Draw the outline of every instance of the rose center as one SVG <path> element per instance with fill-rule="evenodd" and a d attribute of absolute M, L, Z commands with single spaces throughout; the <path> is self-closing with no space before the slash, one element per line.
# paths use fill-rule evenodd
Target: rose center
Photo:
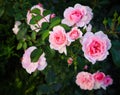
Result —
<path fill-rule="evenodd" d="M 96 54 L 101 52 L 101 44 L 97 41 L 92 41 L 92 43 L 90 45 L 90 54 Z"/>
<path fill-rule="evenodd" d="M 72 12 L 70 16 L 70 19 L 76 23 L 80 21 L 80 20 L 83 16 L 83 14 L 78 10 L 76 10 Z"/>
<path fill-rule="evenodd" d="M 70 32 L 70 36 L 72 39 L 76 39 L 79 35 L 77 30 L 73 30 L 73 32 L 71 34 Z"/>
<path fill-rule="evenodd" d="M 64 43 L 66 39 L 66 36 L 60 32 L 56 34 L 55 35 L 55 40 L 56 44 L 60 45 Z"/>

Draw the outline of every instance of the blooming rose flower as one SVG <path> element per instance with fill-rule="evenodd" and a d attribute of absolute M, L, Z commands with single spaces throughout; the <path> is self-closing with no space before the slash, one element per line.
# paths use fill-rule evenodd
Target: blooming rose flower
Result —
<path fill-rule="evenodd" d="M 81 72 L 77 74 L 76 79 L 76 83 L 79 87 L 80 86 L 81 89 L 88 90 L 92 90 L 94 86 L 94 82 L 95 82 L 93 77 L 92 74 L 91 74 L 87 72 Z"/>
<path fill-rule="evenodd" d="M 110 84 L 111 86 L 113 82 L 113 80 L 108 74 L 104 79 L 103 81 L 102 88 L 106 90 L 106 86 L 107 88 Z"/>
<path fill-rule="evenodd" d="M 92 62 L 93 65 L 96 61 L 101 61 L 105 59 L 109 53 L 108 52 L 108 51 L 111 47 L 111 42 L 107 36 L 108 35 L 106 35 L 101 31 L 99 31 L 94 34 L 91 32 L 86 32 L 86 33 L 82 38 L 80 41 L 81 41 L 82 47 L 83 52 L 84 50 L 84 55 L 86 59 L 87 59 L 91 62 Z"/>
<path fill-rule="evenodd" d="M 19 27 L 21 24 L 21 22 L 19 21 L 15 21 L 15 24 L 13 30 L 12 28 L 13 33 L 17 35 L 18 31 L 19 31 Z"/>
<path fill-rule="evenodd" d="M 30 56 L 33 50 L 37 49 L 36 48 L 35 46 L 31 46 L 33 47 L 29 47 L 26 51 L 25 49 L 25 53 L 23 55 L 22 62 L 22 66 L 25 70 L 26 68 L 26 71 L 30 74 L 36 70 L 36 69 L 41 70 L 43 70 L 47 65 L 46 58 L 44 56 L 46 55 L 44 53 L 42 54 L 37 62 L 31 62 L 31 60 Z"/>
<path fill-rule="evenodd" d="M 80 31 L 81 30 L 76 27 L 73 27 L 71 31 L 67 33 L 68 40 L 70 43 L 81 37 L 82 37 L 82 32 Z"/>
<path fill-rule="evenodd" d="M 93 77 L 95 81 L 94 89 L 98 89 L 102 87 L 101 86 L 105 77 L 105 74 L 102 72 L 97 72 L 93 74 Z"/>
<path fill-rule="evenodd" d="M 54 27 L 52 32 L 50 32 L 49 40 L 50 44 L 50 48 L 53 49 L 60 51 L 59 52 L 59 53 L 63 53 L 63 51 L 66 55 L 67 54 L 66 47 L 68 41 L 67 40 L 66 34 L 64 28 L 58 25 L 59 26 L 56 26 Z"/>
<path fill-rule="evenodd" d="M 78 27 L 82 27 L 89 23 L 93 16 L 93 14 L 91 8 L 87 7 L 89 6 L 84 6 L 80 4 L 76 4 L 73 9 L 73 7 L 68 7 L 64 12 L 64 20 L 63 18 L 62 23 L 67 25 L 70 26 L 76 25 Z"/>
<path fill-rule="evenodd" d="M 45 9 L 44 10 L 42 6 L 39 2 L 39 4 L 35 5 L 29 10 L 28 9 L 27 16 L 27 24 L 31 26 L 30 27 L 31 29 L 36 31 L 37 33 L 39 31 L 41 26 L 43 22 L 49 22 L 50 16 L 51 15 L 48 15 L 44 17 L 40 20 L 39 19 L 38 23 L 34 24 L 30 24 L 30 20 L 32 19 L 32 16 L 36 16 L 36 14 L 30 12 L 32 11 L 32 10 L 36 8 L 40 10 L 40 16 L 43 16 L 43 13 Z"/>

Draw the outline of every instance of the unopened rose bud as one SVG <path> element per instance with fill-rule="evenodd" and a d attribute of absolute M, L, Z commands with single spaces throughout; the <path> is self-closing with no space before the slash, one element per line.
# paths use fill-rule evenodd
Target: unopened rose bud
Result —
<path fill-rule="evenodd" d="M 51 19 L 55 17 L 56 15 L 54 13 L 50 15 L 50 17 Z"/>
<path fill-rule="evenodd" d="M 69 66 L 70 65 L 73 63 L 73 59 L 71 58 L 72 57 L 68 58 L 67 62 Z"/>
<path fill-rule="evenodd" d="M 42 7 L 44 6 L 40 3 L 37 4 L 41 7 Z"/>
<path fill-rule="evenodd" d="M 18 31 L 20 30 L 19 25 L 20 27 L 21 23 L 20 21 L 15 21 L 14 29 L 13 27 L 12 29 L 13 33 L 17 35 Z"/>
<path fill-rule="evenodd" d="M 87 70 L 88 69 L 88 65 L 85 65 L 84 68 L 84 70 Z"/>

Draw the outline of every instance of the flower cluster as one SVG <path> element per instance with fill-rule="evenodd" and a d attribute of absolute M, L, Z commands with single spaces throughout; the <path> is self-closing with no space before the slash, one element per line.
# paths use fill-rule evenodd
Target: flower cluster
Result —
<path fill-rule="evenodd" d="M 76 83 L 79 87 L 80 85 L 80 88 L 85 90 L 100 89 L 101 88 L 106 89 L 106 87 L 107 87 L 113 83 L 113 82 L 112 78 L 108 75 L 106 75 L 102 72 L 97 72 L 93 74 L 86 72 L 82 71 L 81 73 L 80 71 L 76 77 Z"/>
<path fill-rule="evenodd" d="M 66 55 L 64 56 L 68 56 L 67 49 L 67 47 L 70 47 L 74 41 L 79 41 L 79 44 L 77 45 L 81 45 L 81 49 L 83 52 L 86 59 L 93 64 L 94 64 L 98 61 L 102 61 L 107 58 L 107 57 L 109 54 L 108 50 L 111 48 L 111 42 L 107 35 L 102 31 L 100 31 L 93 33 L 92 30 L 92 26 L 90 23 L 93 17 L 92 9 L 90 7 L 79 4 L 75 4 L 75 6 L 73 7 L 68 7 L 64 12 L 64 17 L 60 22 L 56 24 L 56 22 L 52 24 L 51 24 L 56 18 L 55 14 L 50 13 L 46 15 L 45 12 L 46 11 L 41 4 L 36 4 L 38 5 L 34 5 L 29 11 L 28 9 L 27 18 L 27 23 L 30 27 L 31 30 L 37 32 L 35 33 L 39 33 L 40 37 L 46 36 L 42 39 L 48 38 L 47 40 L 49 43 L 50 50 L 51 49 L 55 50 L 62 54 L 63 53 Z M 101 88 L 106 89 L 107 86 L 111 85 L 113 81 L 111 77 L 108 75 L 106 75 L 102 72 L 97 72 L 93 74 L 86 72 L 83 71 L 79 73 L 78 74 L 76 78 L 76 84 L 82 89 L 86 90 L 99 89 Z M 35 46 L 31 46 L 25 50 L 25 52 L 22 58 L 22 65 L 24 69 L 26 69 L 27 72 L 31 74 L 33 72 L 37 70 L 44 70 L 47 65 L 47 61 L 46 60 L 44 50 L 43 52 L 39 57 L 37 61 L 33 62 L 31 58 L 32 52 L 38 48 Z M 19 30 L 19 27 L 20 23 L 18 23 L 13 30 L 16 35 Z M 43 28 L 43 26 L 47 27 L 48 35 L 47 33 L 45 34 L 41 32 Z M 67 61 L 70 66 L 73 62 L 74 61 L 72 57 L 70 57 Z M 67 30 L 64 26 L 65 24 L 67 28 L 68 27 L 71 28 Z M 82 30 L 85 30 L 85 32 L 82 32 Z M 72 56 L 75 57 L 77 57 L 77 55 Z M 86 70 L 87 68 L 87 64 L 85 68 Z M 44 44 L 47 45 L 49 44 Z M 59 18 L 58 21 L 59 22 Z"/>

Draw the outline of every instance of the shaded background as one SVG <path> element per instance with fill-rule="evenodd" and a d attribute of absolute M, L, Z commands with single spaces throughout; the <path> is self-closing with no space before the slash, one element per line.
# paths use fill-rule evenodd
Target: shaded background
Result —
<path fill-rule="evenodd" d="M 78 3 L 89 6 L 93 9 L 94 16 L 92 22 L 91 22 L 94 27 L 96 27 L 96 30 L 100 30 L 98 29 L 104 30 L 102 22 L 103 22 L 104 18 L 107 18 L 112 19 L 115 11 L 120 15 L 120 5 L 119 0 L 0 0 L 0 95 L 87 95 L 88 91 L 82 91 L 76 85 L 73 81 L 72 76 L 73 78 L 72 74 L 68 73 L 71 71 L 64 68 L 68 65 L 64 65 L 64 67 L 60 65 L 61 68 L 55 68 L 62 71 L 66 69 L 62 74 L 60 74 L 61 77 L 58 75 L 58 84 L 57 84 L 50 86 L 42 85 L 47 81 L 51 82 L 55 80 L 54 77 L 56 76 L 53 71 L 49 71 L 49 73 L 39 72 L 29 75 L 22 67 L 20 61 L 21 63 L 21 58 L 24 51 L 22 50 L 16 50 L 17 40 L 15 35 L 13 34 L 12 29 L 14 27 L 14 23 L 17 19 L 24 22 L 26 18 L 26 14 L 29 9 L 34 5 L 41 3 L 43 4 L 44 8 L 51 10 L 58 16 L 62 18 L 64 10 L 69 6 L 73 6 L 77 3 Z M 113 85 L 109 87 L 106 91 L 102 89 L 94 91 L 94 95 L 118 95 L 118 94 L 120 90 L 120 61 L 118 65 L 114 64 L 114 63 L 111 55 L 110 54 L 107 60 L 109 62 L 109 66 L 105 64 L 105 68 L 107 71 L 107 73 L 111 75 L 114 80 L 114 81 Z M 118 54 L 119 52 L 118 58 L 120 58 L 120 45 L 118 45 Z M 50 77 L 44 77 L 46 73 Z M 118 43 L 120 41 L 119 36 L 117 39 Z M 66 79 L 66 75 L 68 76 Z M 112 38 L 115 39 L 117 38 Z"/>

